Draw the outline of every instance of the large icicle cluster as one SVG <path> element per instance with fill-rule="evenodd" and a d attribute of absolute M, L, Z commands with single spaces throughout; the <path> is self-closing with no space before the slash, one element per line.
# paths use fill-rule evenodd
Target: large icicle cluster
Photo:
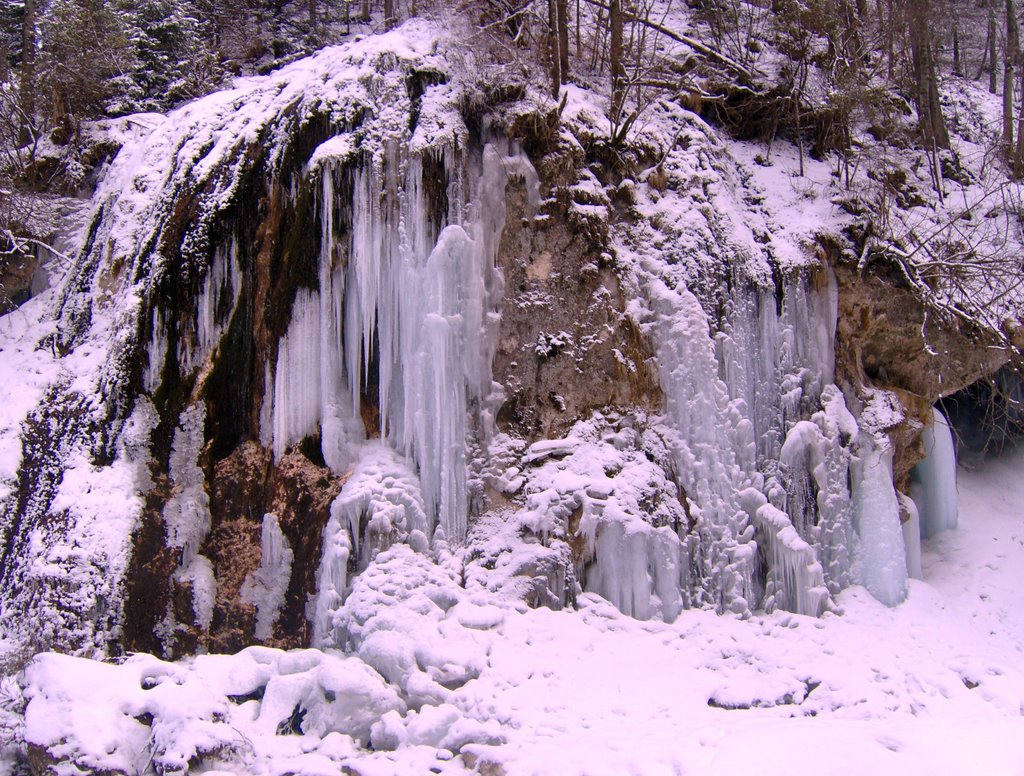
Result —
<path fill-rule="evenodd" d="M 524 176 L 535 204 L 537 183 L 532 167 L 518 149 L 485 145 L 478 171 L 462 172 L 463 155 L 450 147 L 439 152 L 449 178 L 447 225 L 430 222 L 432 204 L 423 177 L 423 159 L 391 146 L 381 160 L 357 168 L 353 182 L 349 242 L 337 237 L 334 222 L 341 192 L 335 193 L 343 159 L 322 153 L 318 157 L 322 177 L 320 291 L 300 291 L 293 305 L 290 328 L 280 342 L 272 387 L 273 405 L 264 416 L 277 458 L 288 446 L 320 430 L 325 461 L 340 473 L 353 461 L 363 436 L 356 420 L 371 376 L 378 386 L 378 434 L 417 463 L 431 533 L 438 520 L 446 536 L 459 542 L 467 532 L 466 449 L 471 415 L 486 434 L 491 422 L 488 404 L 501 277 L 495 266 L 495 254 L 505 218 L 504 194 L 510 171 Z M 462 202 L 464 185 L 472 192 L 472 206 Z"/>

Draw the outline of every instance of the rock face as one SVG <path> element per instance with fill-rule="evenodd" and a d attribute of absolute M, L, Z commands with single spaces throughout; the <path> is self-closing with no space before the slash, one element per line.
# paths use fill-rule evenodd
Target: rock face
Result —
<path fill-rule="evenodd" d="M 505 399 L 497 415 L 498 427 L 531 441 L 563 435 L 576 420 L 606 406 L 627 406 L 656 410 L 662 401 L 649 345 L 626 312 L 626 299 L 610 255 L 606 223 L 599 222 L 594 230 L 577 229 L 569 213 L 573 203 L 550 199 L 543 218 L 537 226 L 513 215 L 520 211 L 522 197 L 513 193 L 509 202 L 511 214 L 502 239 L 498 259 L 506 284 L 502 305 L 499 342 L 494 361 L 494 377 L 503 385 Z"/>
<path fill-rule="evenodd" d="M 904 421 L 888 430 L 894 445 L 894 479 L 899 489 L 907 493 L 907 478 L 911 469 L 924 455 L 919 443 L 921 429 L 931 422 L 931 407 L 942 398 L 953 394 L 995 372 L 1008 361 L 1010 355 L 992 335 L 960 321 L 951 321 L 929 309 L 907 284 L 899 269 L 882 261 L 874 262 L 862 269 L 831 251 L 830 262 L 834 268 L 839 287 L 839 309 L 836 348 L 838 374 L 855 392 L 863 388 L 878 388 L 895 393 L 906 415 Z"/>

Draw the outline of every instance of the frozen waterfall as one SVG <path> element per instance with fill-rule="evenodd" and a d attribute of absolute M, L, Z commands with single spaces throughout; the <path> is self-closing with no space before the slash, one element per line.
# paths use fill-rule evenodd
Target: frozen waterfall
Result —
<path fill-rule="evenodd" d="M 336 143 L 337 137 L 324 145 L 331 148 L 314 154 L 321 179 L 320 200 L 321 241 L 319 289 L 298 291 L 287 333 L 280 340 L 275 372 L 267 375 L 270 410 L 265 403 L 263 437 L 272 439 L 275 457 L 319 428 L 324 459 L 335 472 L 343 472 L 355 462 L 366 434 L 378 435 L 416 463 L 430 530 L 439 524 L 448 538 L 461 541 L 467 530 L 466 443 L 471 428 L 487 433 L 490 425 L 491 368 L 503 281 L 494 261 L 505 218 L 505 187 L 512 174 L 524 178 L 531 204 L 537 204 L 537 177 L 528 160 L 517 148 L 488 143 L 475 163 L 449 147 L 436 157 L 421 157 L 391 145 L 381 157 L 352 162 L 349 145 Z M 423 168 L 429 164 L 442 168 L 448 189 L 432 192 Z M 338 184 L 351 178 L 351 203 Z M 438 199 L 448 202 L 446 213 L 436 213 Z"/>

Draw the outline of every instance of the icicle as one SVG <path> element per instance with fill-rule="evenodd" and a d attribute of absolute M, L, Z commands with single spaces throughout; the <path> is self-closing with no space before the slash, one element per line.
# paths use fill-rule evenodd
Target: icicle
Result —
<path fill-rule="evenodd" d="M 177 582 L 188 585 L 191 591 L 193 613 L 195 617 L 195 623 L 202 631 L 209 631 L 212 622 L 216 597 L 217 584 L 212 565 L 209 559 L 201 555 L 195 555 L 187 566 L 183 566 L 175 572 L 174 578 Z"/>
<path fill-rule="evenodd" d="M 786 514 L 767 502 L 763 494 L 752 488 L 741 493 L 741 499 L 756 528 L 756 540 L 763 545 L 768 566 L 765 600 L 765 609 L 779 608 L 804 615 L 819 616 L 827 609 L 829 593 L 825 585 L 823 569 L 813 548 L 799 536 Z"/>
<path fill-rule="evenodd" d="M 325 162 L 321 174 L 321 253 L 319 263 L 320 308 L 319 315 L 319 376 L 321 405 L 319 409 L 321 428 L 321 448 L 326 463 L 335 473 L 341 473 L 352 464 L 352 448 L 363 440 L 365 432 L 357 414 L 351 411 L 352 400 L 345 387 L 342 339 L 344 309 L 345 271 L 338 258 L 345 248 L 336 242 L 334 231 L 334 162 Z"/>
<path fill-rule="evenodd" d="M 755 547 L 742 537 L 749 520 L 736 503 L 737 491 L 749 485 L 754 472 L 744 472 L 740 460 L 750 462 L 754 448 L 753 427 L 745 420 L 743 406 L 729 400 L 727 386 L 721 380 L 708 320 L 696 297 L 686 290 L 672 290 L 656 279 L 646 289 L 655 317 L 647 329 L 657 347 L 668 418 L 675 432 L 672 441 L 679 479 L 688 497 L 700 507 L 701 550 L 705 557 L 700 563 L 716 571 L 706 578 L 705 599 L 721 608 L 746 607 L 754 597 L 752 587 Z"/>
<path fill-rule="evenodd" d="M 348 525 L 342 513 L 342 509 L 337 500 L 332 503 L 329 520 L 324 530 L 323 545 L 317 578 L 317 593 L 312 610 L 313 637 L 312 647 L 325 648 L 338 646 L 338 640 L 333 621 L 334 613 L 341 607 L 346 593 L 348 568 L 352 548 Z"/>
<path fill-rule="evenodd" d="M 219 250 L 208 268 L 198 300 L 196 309 L 197 321 L 196 327 L 198 346 L 198 359 L 205 359 L 219 343 L 229 326 L 238 302 L 241 291 L 241 271 L 239 266 L 237 245 L 232 241 L 227 251 Z M 225 294 L 230 294 L 230 304 L 227 315 L 222 314 Z"/>
<path fill-rule="evenodd" d="M 208 630 L 212 622 L 213 608 L 216 595 L 216 582 L 210 561 L 198 553 L 211 528 L 209 498 L 205 489 L 205 476 L 197 461 L 205 440 L 205 406 L 200 402 L 189 407 L 182 413 L 173 440 L 169 464 L 172 494 L 165 504 L 163 512 L 168 546 L 182 549 L 180 563 L 174 575 L 175 581 L 190 585 L 196 623 L 202 630 Z M 175 632 L 173 610 L 169 605 L 164 629 L 165 645 Z"/>
<path fill-rule="evenodd" d="M 273 628 L 283 607 L 291 575 L 291 569 L 294 555 L 275 515 L 268 513 L 263 518 L 261 534 L 261 562 L 258 570 L 247 575 L 240 590 L 241 602 L 256 606 L 255 638 L 266 643 L 272 636 Z"/>
<path fill-rule="evenodd" d="M 932 424 L 926 427 L 922 435 L 925 457 L 912 471 L 911 497 L 915 500 L 920 518 L 921 538 L 929 538 L 943 530 L 956 528 L 958 523 L 955 449 L 950 428 L 944 416 L 938 409 L 932 407 Z"/>
<path fill-rule="evenodd" d="M 921 527 L 918 509 L 912 498 L 901 493 L 897 493 L 901 509 L 901 514 L 905 519 L 902 524 L 902 528 L 908 574 L 910 578 L 923 579 L 921 547 Z"/>
<path fill-rule="evenodd" d="M 208 496 L 205 489 L 205 476 L 197 461 L 203 446 L 205 429 L 205 405 L 198 403 L 186 409 L 180 417 L 179 428 L 175 431 L 170 458 L 170 476 L 173 487 L 173 493 L 166 503 L 163 512 L 169 546 L 182 549 L 181 568 L 187 568 L 198 554 L 201 545 L 210 530 L 211 522 Z"/>
<path fill-rule="evenodd" d="M 858 450 L 860 459 L 853 473 L 853 498 L 862 550 L 860 582 L 880 601 L 888 606 L 894 606 L 905 599 L 907 591 L 907 569 L 898 502 L 892 479 L 891 451 L 884 443 L 865 433 L 860 435 Z"/>
<path fill-rule="evenodd" d="M 152 312 L 152 334 L 147 349 L 147 364 L 143 376 L 143 388 L 148 394 L 152 395 L 160 385 L 168 350 L 167 335 L 161 310 L 158 306 L 154 305 Z"/>
<path fill-rule="evenodd" d="M 352 447 L 362 441 L 364 434 L 358 415 L 358 386 L 354 401 L 346 389 L 342 338 L 345 290 L 345 271 L 337 259 L 339 248 L 334 233 L 334 164 L 325 158 L 318 167 L 321 174 L 321 254 L 319 258 L 319 290 L 299 289 L 294 300 L 288 332 L 279 340 L 276 367 L 271 380 L 268 372 L 260 421 L 260 440 L 265 444 L 272 443 L 275 459 L 280 458 L 288 447 L 320 431 L 321 449 L 326 463 L 336 474 L 345 471 L 352 462 Z"/>
<path fill-rule="evenodd" d="M 273 408 L 273 447 L 275 460 L 281 458 L 289 446 L 316 432 L 320 419 L 321 402 L 320 365 L 321 322 L 320 317 L 320 294 L 300 288 L 293 303 L 291 323 L 285 336 L 279 342 L 274 381 Z"/>

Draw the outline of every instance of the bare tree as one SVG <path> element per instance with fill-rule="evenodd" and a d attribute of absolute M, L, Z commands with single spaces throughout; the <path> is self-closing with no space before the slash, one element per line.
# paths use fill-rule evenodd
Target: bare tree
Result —
<path fill-rule="evenodd" d="M 1006 0 L 1006 40 L 1004 56 L 1003 106 L 1002 119 L 1002 141 L 1007 151 L 1008 157 L 1012 152 L 1014 143 L 1013 128 L 1014 88 L 1014 71 L 1019 55 L 1019 30 L 1016 15 L 1015 0 Z"/>
<path fill-rule="evenodd" d="M 35 96 L 37 34 L 36 30 L 37 18 L 36 0 L 25 0 L 22 28 L 22 55 L 20 91 L 21 99 L 21 111 L 20 142 L 24 144 L 31 142 L 30 125 L 35 113 Z"/>
<path fill-rule="evenodd" d="M 930 9 L 930 0 L 911 0 L 910 15 L 910 30 L 915 82 L 915 99 L 918 111 L 919 129 L 926 148 L 933 150 L 937 148 L 944 149 L 949 148 L 949 139 L 941 108 L 931 38 Z M 1006 0 L 1011 4 L 1014 0 Z"/>
<path fill-rule="evenodd" d="M 621 0 L 609 0 L 609 55 L 611 78 L 611 102 L 610 117 L 613 128 L 617 127 L 621 120 L 625 101 L 626 77 L 624 62 L 623 36 L 624 30 Z"/>

